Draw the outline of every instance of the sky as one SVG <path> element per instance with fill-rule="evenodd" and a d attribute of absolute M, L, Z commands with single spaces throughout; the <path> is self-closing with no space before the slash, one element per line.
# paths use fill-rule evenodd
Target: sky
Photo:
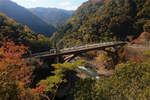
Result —
<path fill-rule="evenodd" d="M 26 8 L 30 8 L 41 7 L 46 7 L 59 8 L 69 10 L 75 10 L 84 2 L 88 0 L 11 0 L 22 6 Z"/>

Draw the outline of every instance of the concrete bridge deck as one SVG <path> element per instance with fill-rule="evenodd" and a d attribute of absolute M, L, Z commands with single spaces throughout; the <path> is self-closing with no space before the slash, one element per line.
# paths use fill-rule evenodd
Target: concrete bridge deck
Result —
<path fill-rule="evenodd" d="M 109 47 L 113 47 L 127 44 L 127 42 L 117 41 L 115 42 L 111 42 L 99 43 L 87 45 L 75 47 L 70 48 L 66 48 L 58 50 L 52 49 L 53 50 L 38 53 L 32 54 L 31 57 L 37 58 L 48 57 L 52 57 L 64 55 L 73 54 L 77 53 L 81 53 L 93 50 L 97 50 L 104 49 Z"/>

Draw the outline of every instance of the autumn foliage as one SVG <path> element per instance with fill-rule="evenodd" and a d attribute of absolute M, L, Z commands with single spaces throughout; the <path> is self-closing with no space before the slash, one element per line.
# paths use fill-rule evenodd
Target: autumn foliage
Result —
<path fill-rule="evenodd" d="M 22 55 L 26 53 L 28 48 L 22 45 L 15 45 L 14 42 L 10 41 L 6 41 L 6 39 L 4 39 L 4 40 L 0 42 L 0 76 L 0 100 L 34 100 L 34 98 L 31 93 L 29 87 L 28 89 L 29 82 L 30 84 L 30 79 L 32 72 L 30 68 L 26 65 L 25 61 L 22 57 Z"/>

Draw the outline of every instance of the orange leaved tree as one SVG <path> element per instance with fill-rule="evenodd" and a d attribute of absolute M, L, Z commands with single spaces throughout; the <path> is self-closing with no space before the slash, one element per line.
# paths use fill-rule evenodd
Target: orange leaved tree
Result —
<path fill-rule="evenodd" d="M 26 53 L 28 48 L 22 45 L 15 45 L 14 42 L 10 41 L 6 41 L 6 39 L 5 39 L 1 41 L 0 42 L 0 100 L 34 100 L 34 98 L 31 93 L 29 88 L 28 87 L 28 86 L 30 82 L 30 77 L 32 73 L 31 70 L 26 64 L 23 58 L 22 59 L 22 55 Z"/>

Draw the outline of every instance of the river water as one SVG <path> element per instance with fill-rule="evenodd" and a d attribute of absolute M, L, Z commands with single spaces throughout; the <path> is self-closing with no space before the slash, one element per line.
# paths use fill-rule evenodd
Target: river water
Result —
<path fill-rule="evenodd" d="M 95 70 L 88 68 L 87 68 L 84 66 L 78 66 L 78 69 L 83 72 L 87 74 L 89 77 L 99 79 L 100 77 Z"/>

